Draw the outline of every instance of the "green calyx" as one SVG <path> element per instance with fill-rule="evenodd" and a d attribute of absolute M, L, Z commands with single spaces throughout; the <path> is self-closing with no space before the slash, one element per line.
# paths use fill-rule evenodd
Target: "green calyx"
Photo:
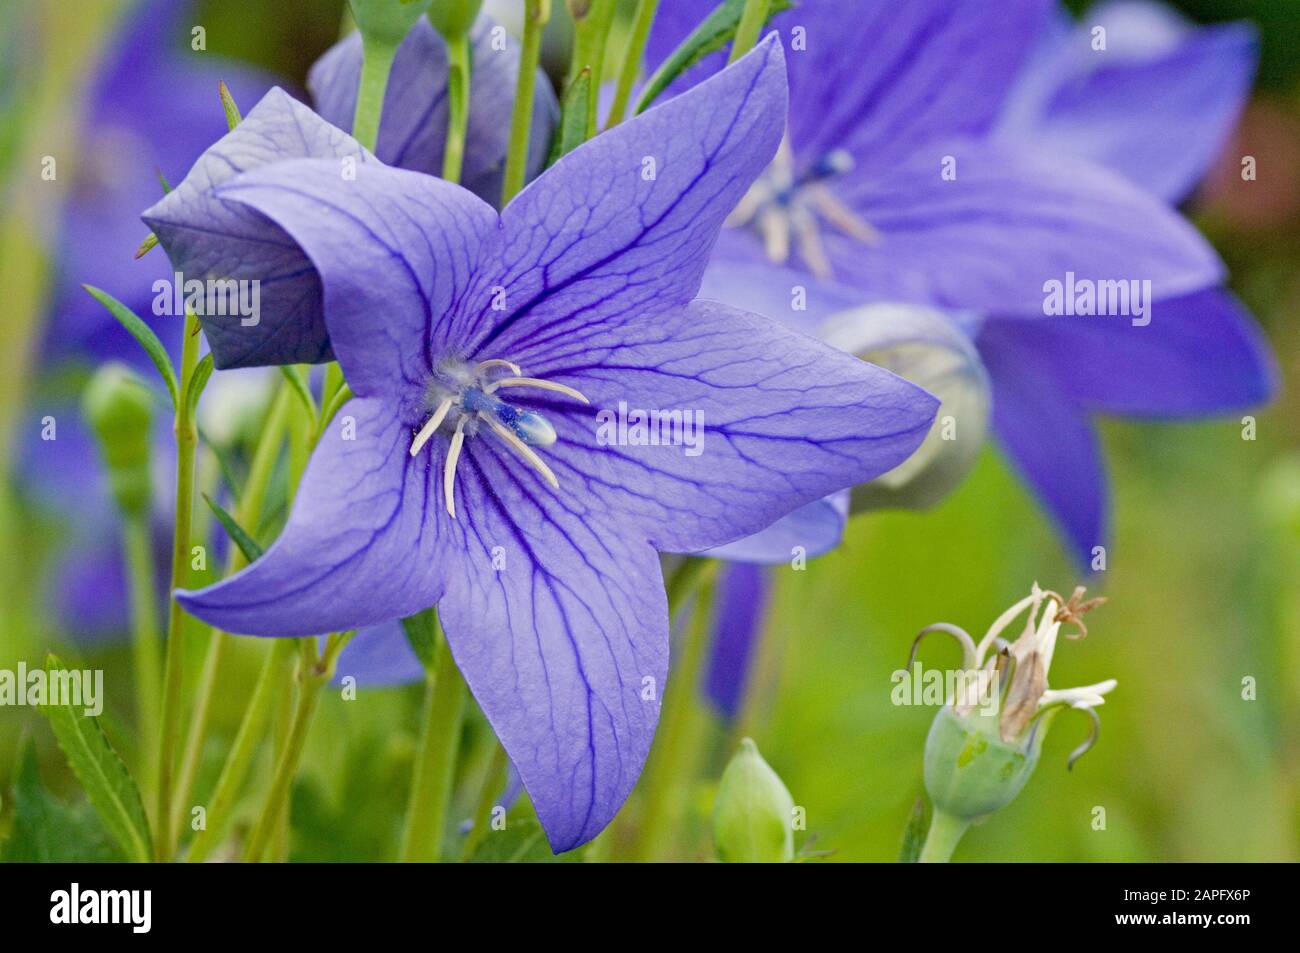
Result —
<path fill-rule="evenodd" d="M 1018 795 L 1037 766 L 1046 724 L 1009 743 L 1000 738 L 998 716 L 975 710 L 959 715 L 951 706 L 944 706 L 935 717 L 926 740 L 924 763 L 925 786 L 936 808 L 955 818 L 972 820 L 1001 809 Z"/>

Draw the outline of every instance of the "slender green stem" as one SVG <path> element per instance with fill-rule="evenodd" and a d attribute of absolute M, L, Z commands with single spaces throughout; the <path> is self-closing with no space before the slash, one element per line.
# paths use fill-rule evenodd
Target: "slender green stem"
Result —
<path fill-rule="evenodd" d="M 138 722 L 141 732 L 141 750 L 152 753 L 158 747 L 161 722 L 161 643 L 156 592 L 155 568 L 149 514 L 145 511 L 126 516 L 123 529 L 125 554 L 129 580 L 131 614 L 133 622 L 133 660 Z M 145 760 L 148 764 L 144 787 L 151 792 L 155 790 L 154 764 L 151 753 Z"/>
<path fill-rule="evenodd" d="M 599 95 L 608 40 L 612 25 L 616 6 L 615 0 L 590 0 L 585 16 L 575 22 L 575 36 L 573 54 L 566 86 L 573 83 L 584 69 L 589 70 L 586 138 L 592 138 L 597 132 Z"/>
<path fill-rule="evenodd" d="M 206 828 L 198 833 L 191 845 L 187 857 L 188 862 L 203 862 L 222 840 L 233 818 L 233 808 L 265 732 L 278 691 L 286 675 L 292 672 L 291 664 L 297 647 L 292 639 L 276 639 L 267 654 L 252 695 L 206 811 Z"/>
<path fill-rule="evenodd" d="M 472 818 L 472 825 L 462 847 L 460 859 L 463 863 L 470 858 L 486 833 L 493 808 L 497 806 L 497 798 L 502 792 L 509 760 L 504 749 L 499 742 L 493 741 L 494 748 L 490 763 L 487 768 L 478 800 Z"/>
<path fill-rule="evenodd" d="M 753 48 L 768 17 L 770 8 L 770 0 L 747 0 L 745 4 L 729 56 L 728 63 L 734 62 Z"/>
<path fill-rule="evenodd" d="M 328 636 L 326 653 L 320 659 L 316 657 L 314 637 L 294 640 L 302 651 L 299 672 L 299 695 L 263 810 L 247 843 L 243 859 L 248 863 L 262 860 L 273 837 L 277 835 L 288 807 L 291 786 L 301 760 L 310 726 L 323 689 L 333 676 L 339 655 L 352 635 L 348 633 Z"/>
<path fill-rule="evenodd" d="M 464 682 L 456 666 L 444 634 L 438 641 L 433 664 L 426 677 L 426 699 L 420 741 L 413 772 L 405 828 L 402 839 L 401 860 L 405 862 L 435 862 L 441 859 L 447 812 L 457 759 L 466 694 Z"/>
<path fill-rule="evenodd" d="M 640 72 L 648 38 L 658 6 L 659 0 L 639 0 L 634 16 L 632 29 L 622 59 L 615 95 L 605 127 L 609 129 L 620 123 L 625 116 L 635 81 Z"/>
<path fill-rule="evenodd" d="M 461 178 L 469 113 L 469 101 L 471 76 L 470 57 L 470 41 L 467 33 L 461 33 L 447 38 L 449 65 L 448 84 L 449 116 L 442 174 L 443 179 L 453 182 L 459 182 Z"/>
<path fill-rule="evenodd" d="M 502 208 L 523 188 L 528 159 L 535 93 L 535 86 L 543 32 L 550 15 L 550 0 L 526 0 L 523 42 L 511 121 L 511 130 L 503 179 Z"/>
<path fill-rule="evenodd" d="M 210 718 L 211 706 L 223 657 L 231 639 L 225 632 L 213 629 L 198 686 L 176 790 L 174 820 L 178 838 L 201 758 Z M 237 510 L 240 525 L 254 532 L 260 521 L 266 492 L 286 430 L 292 397 L 291 386 L 287 381 L 281 381 L 258 440 Z M 242 551 L 232 545 L 225 575 L 230 577 L 247 563 Z"/>
<path fill-rule="evenodd" d="M 363 33 L 362 42 L 363 55 L 352 134 L 362 146 L 371 151 L 375 150 L 387 84 L 397 45 L 369 37 Z"/>
<path fill-rule="evenodd" d="M 200 325 L 196 317 L 187 313 L 179 374 L 181 398 L 178 402 L 175 429 L 177 448 L 177 470 L 171 587 L 172 591 L 186 586 L 189 575 L 197 428 L 191 414 L 192 403 L 188 398 L 188 388 L 198 361 Z M 174 852 L 171 823 L 173 786 L 177 744 L 179 737 L 184 655 L 182 643 L 185 616 L 174 594 L 170 602 L 160 732 L 155 846 L 157 861 L 170 861 Z"/>
<path fill-rule="evenodd" d="M 969 819 L 957 818 L 937 809 L 933 811 L 929 830 L 919 857 L 920 863 L 941 863 L 949 861 L 954 851 L 970 824 Z"/>
<path fill-rule="evenodd" d="M 697 690 L 707 653 L 712 619 L 713 585 L 717 562 L 692 556 L 679 567 L 667 584 L 670 620 L 692 595 L 696 596 L 689 623 L 684 634 L 681 656 L 671 669 L 672 688 L 665 691 L 664 704 L 652 754 L 640 784 L 643 806 L 629 854 L 633 860 L 650 861 L 666 855 L 665 847 L 694 773 L 697 747 L 695 743 L 700 731 Z"/>

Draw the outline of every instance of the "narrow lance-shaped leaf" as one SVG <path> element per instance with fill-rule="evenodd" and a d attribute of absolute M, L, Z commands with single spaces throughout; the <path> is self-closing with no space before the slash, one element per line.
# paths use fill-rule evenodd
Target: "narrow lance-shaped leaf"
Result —
<path fill-rule="evenodd" d="M 635 108 L 635 115 L 644 112 L 675 79 L 708 55 L 724 48 L 734 39 L 746 6 L 745 0 L 724 0 L 673 52 L 649 78 Z M 772 0 L 767 20 L 792 7 L 790 0 Z"/>
<path fill-rule="evenodd" d="M 48 720 L 72 770 L 79 780 L 105 827 L 130 861 L 147 862 L 152 852 L 152 841 L 147 819 L 139 791 L 127 768 L 109 742 L 96 717 L 86 714 L 83 707 L 71 704 L 55 704 L 48 701 L 41 709 Z M 49 655 L 46 668 L 47 692 L 52 697 L 57 685 L 70 685 L 72 675 L 54 655 Z"/>
<path fill-rule="evenodd" d="M 591 74 L 589 69 L 583 68 L 566 90 L 563 99 L 560 124 L 557 130 L 548 162 L 548 166 L 553 164 L 560 158 L 586 141 L 589 123 Z"/>
<path fill-rule="evenodd" d="M 99 302 L 117 319 L 145 350 L 154 364 L 167 387 L 174 409 L 179 409 L 180 403 L 179 386 L 175 370 L 164 346 L 152 329 L 128 307 L 108 293 L 89 285 L 83 285 L 86 291 Z"/>
<path fill-rule="evenodd" d="M 204 493 L 203 497 L 207 504 L 232 540 L 238 547 L 250 564 L 262 555 L 263 549 L 232 515 L 211 498 L 208 494 Z"/>

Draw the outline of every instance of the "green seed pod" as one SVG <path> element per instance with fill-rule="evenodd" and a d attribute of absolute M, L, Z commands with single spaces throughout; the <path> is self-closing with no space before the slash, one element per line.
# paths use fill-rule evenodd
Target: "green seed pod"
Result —
<path fill-rule="evenodd" d="M 975 710 L 959 715 L 951 706 L 943 706 L 935 717 L 927 738 L 924 757 L 925 786 L 936 808 L 956 818 L 971 820 L 1001 809 L 1018 795 L 1037 765 L 1046 723 L 1025 737 L 1006 742 L 1000 737 L 998 717 Z"/>
<path fill-rule="evenodd" d="M 786 786 L 761 756 L 754 742 L 745 737 L 722 775 L 714 808 L 713 825 L 715 844 L 720 859 L 725 862 L 787 862 L 794 858 L 793 829 L 794 801 Z"/>
<path fill-rule="evenodd" d="M 136 515 L 146 512 L 151 499 L 150 446 L 153 397 L 147 385 L 125 366 L 118 364 L 106 364 L 95 373 L 83 393 L 82 406 L 84 416 L 96 436 L 109 477 L 111 491 L 116 504 L 127 515 Z"/>

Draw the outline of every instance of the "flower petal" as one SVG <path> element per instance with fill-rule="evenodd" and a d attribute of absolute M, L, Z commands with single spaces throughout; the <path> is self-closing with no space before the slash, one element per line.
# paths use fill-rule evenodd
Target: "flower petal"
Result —
<path fill-rule="evenodd" d="M 537 477 L 484 437 L 461 459 L 459 480 L 463 495 L 454 532 L 466 551 L 447 566 L 447 591 L 439 606 L 440 617 L 458 667 L 521 776 L 556 853 L 573 848 L 595 836 L 616 813 L 640 775 L 657 722 L 668 662 L 667 606 L 656 552 L 616 522 L 615 515 L 584 493 L 564 493 L 544 503 Z"/>
<path fill-rule="evenodd" d="M 450 334 L 452 323 L 441 319 L 459 303 L 497 226 L 497 212 L 461 187 L 427 175 L 391 168 L 376 162 L 356 166 L 353 179 L 342 175 L 337 160 L 295 160 L 260 169 L 220 186 L 215 192 L 223 202 L 240 203 L 284 229 L 307 254 L 324 287 L 324 314 L 332 344 L 353 391 L 359 395 L 403 393 L 426 386 L 433 362 L 460 341 Z"/>
<path fill-rule="evenodd" d="M 1258 38 L 1253 26 L 1243 23 L 1194 28 L 1160 3 L 1103 3 L 1090 10 L 1084 23 L 1053 38 L 1050 48 L 1036 58 L 1019 81 L 999 130 L 1003 136 L 1102 164 L 1169 202 L 1179 202 L 1191 192 L 1220 154 L 1248 96 L 1258 54 Z M 1100 52 L 1092 49 L 1092 30 L 1099 26 L 1106 30 L 1107 50 Z"/>
<path fill-rule="evenodd" d="M 345 647 L 338 659 L 334 683 L 338 684 L 343 678 L 353 677 L 359 685 L 375 687 L 402 685 L 421 680 L 424 676 L 424 669 L 409 642 L 402 624 L 398 619 L 389 622 L 368 626 L 358 631 Z"/>
<path fill-rule="evenodd" d="M 550 339 L 578 333 L 604 318 L 638 314 L 648 317 L 693 299 L 722 221 L 775 152 L 782 133 L 786 107 L 783 56 L 779 43 L 771 36 L 742 59 L 702 85 L 600 135 L 571 152 L 518 195 L 502 213 L 503 239 L 495 272 L 503 308 L 493 312 L 485 301 L 469 318 L 481 335 L 476 348 L 482 357 L 508 357 L 541 336 Z"/>
<path fill-rule="evenodd" d="M 848 519 L 850 493 L 846 490 L 834 493 L 798 508 L 757 533 L 709 550 L 704 554 L 714 558 L 742 563 L 763 564 L 789 563 L 797 554 L 810 558 L 825 554 L 839 545 Z"/>
<path fill-rule="evenodd" d="M 426 458 L 414 459 L 407 452 L 411 433 L 384 401 L 356 398 L 346 405 L 326 432 L 307 467 L 286 527 L 276 542 L 251 565 L 230 578 L 199 591 L 178 591 L 175 595 L 188 612 L 228 632 L 269 636 L 299 636 L 346 630 L 410 615 L 436 604 L 442 590 L 442 575 L 448 561 L 437 468 Z"/>
<path fill-rule="evenodd" d="M 790 136 L 797 157 L 813 162 L 832 149 L 848 149 L 862 167 L 886 168 L 933 137 L 983 133 L 997 120 L 1004 97 L 1051 6 L 1046 0 L 1011 0 L 993 5 L 980 0 L 810 0 L 772 20 L 787 46 L 791 103 Z M 657 66 L 706 15 L 703 6 L 690 0 L 665 0 L 656 16 L 648 49 L 648 62 Z M 672 88 L 677 91 L 720 69 L 728 54 L 723 50 L 706 58 Z"/>
<path fill-rule="evenodd" d="M 739 714 L 765 620 L 765 613 L 771 595 L 772 583 L 770 572 L 758 565 L 732 564 L 723 568 L 718 581 L 718 605 L 705 687 L 708 697 L 725 717 L 734 718 Z"/>
<path fill-rule="evenodd" d="M 1024 344 L 1019 337 L 991 321 L 977 340 L 992 384 L 992 418 L 994 430 L 1013 464 L 1064 532 L 1071 555 L 1083 566 L 1090 565 L 1094 547 L 1107 545 L 1108 524 L 1106 479 L 1096 433 L 1083 408 L 1058 386 L 1058 365 L 1052 357 Z"/>
<path fill-rule="evenodd" d="M 400 45 L 388 80 L 375 154 L 388 165 L 441 176 L 448 120 L 447 82 L 448 66 L 446 42 L 427 20 L 421 17 Z M 513 103 L 520 53 L 519 44 L 488 17 L 480 17 L 472 30 L 470 104 L 461 184 L 489 203 L 498 203 L 510 129 L 508 118 Z M 362 57 L 360 33 L 352 33 L 325 53 L 311 69 L 307 83 L 320 116 L 345 131 L 352 129 Z M 538 71 L 530 141 L 529 175 L 537 174 L 545 161 L 558 107 L 548 79 Z"/>
<path fill-rule="evenodd" d="M 1047 319 L 995 319 L 987 321 L 980 341 L 1014 337 L 1016 347 L 1035 351 L 1054 365 L 1059 388 L 1090 408 L 1116 414 L 1170 418 L 1192 417 L 1238 410 L 1266 402 L 1277 388 L 1277 370 L 1267 342 L 1240 303 L 1227 291 L 1213 290 L 1153 304 L 1150 325 L 1136 326 L 1123 317 L 1063 317 Z"/>
<path fill-rule="evenodd" d="M 158 237 L 176 271 L 187 281 L 213 278 L 259 281 L 259 313 L 248 318 L 239 314 L 202 316 L 202 323 L 218 368 L 290 363 L 318 363 L 332 358 L 321 307 L 319 278 L 298 244 L 257 211 L 221 198 L 218 191 L 246 169 L 271 168 L 283 160 L 304 157 L 331 157 L 337 180 L 342 157 L 353 157 L 360 166 L 368 157 L 358 144 L 278 88 L 268 93 L 237 126 L 202 154 L 184 180 L 141 216 Z"/>
<path fill-rule="evenodd" d="M 890 373 L 759 316 L 703 300 L 649 319 L 635 313 L 592 324 L 580 333 L 555 338 L 543 333 L 513 355 L 533 374 L 576 387 L 592 402 L 587 407 L 566 399 L 536 401 L 560 436 L 547 455 L 560 481 L 559 499 L 571 494 L 596 495 L 630 531 L 640 532 L 662 551 L 693 552 L 721 545 L 767 527 L 790 511 L 840 489 L 869 480 L 906 459 L 924 438 L 938 405 L 930 395 Z M 641 442 L 634 414 L 656 412 L 666 445 Z"/>
<path fill-rule="evenodd" d="M 964 141 L 934 145 L 881 177 L 846 176 L 837 194 L 881 234 L 876 244 L 866 244 L 829 229 L 822 235 L 836 278 L 880 297 L 998 313 L 1043 314 L 1046 281 L 1065 280 L 1068 271 L 1091 280 L 1122 279 L 1151 281 L 1152 299 L 1172 298 L 1220 283 L 1223 266 L 1209 245 L 1189 223 L 1154 198 L 1107 171 L 1070 160 L 1004 144 Z M 946 180 L 942 172 L 950 158 L 956 179 Z M 757 241 L 747 233 L 744 237 L 756 251 Z"/>

